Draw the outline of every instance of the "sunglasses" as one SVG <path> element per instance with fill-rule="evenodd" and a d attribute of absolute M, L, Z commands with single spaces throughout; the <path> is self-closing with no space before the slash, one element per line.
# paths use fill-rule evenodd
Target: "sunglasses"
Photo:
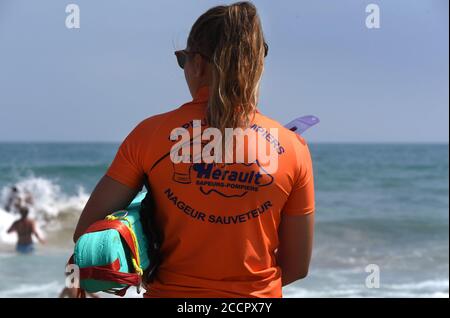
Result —
<path fill-rule="evenodd" d="M 180 68 L 184 69 L 187 59 L 188 56 L 191 55 L 198 54 L 208 61 L 210 60 L 209 58 L 200 52 L 196 51 L 179 50 L 180 51 L 175 51 L 175 53 L 177 60 L 178 64 L 180 67 Z"/>
<path fill-rule="evenodd" d="M 205 60 L 210 61 L 209 57 L 208 57 L 200 52 L 196 51 L 180 50 L 174 52 L 179 66 L 182 69 L 184 69 L 187 59 L 188 55 L 198 54 L 204 58 Z M 264 49 L 265 51 L 264 56 L 265 58 L 268 54 L 269 48 L 267 43 L 264 43 Z"/>

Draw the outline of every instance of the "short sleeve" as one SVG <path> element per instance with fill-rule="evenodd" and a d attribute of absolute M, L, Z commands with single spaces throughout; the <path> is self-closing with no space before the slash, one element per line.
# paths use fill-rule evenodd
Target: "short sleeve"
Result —
<path fill-rule="evenodd" d="M 140 126 L 137 126 L 125 139 L 120 146 L 116 155 L 112 163 L 106 173 L 106 175 L 119 182 L 133 189 L 141 190 L 144 179 L 144 170 L 142 164 L 141 154 L 143 150 L 140 141 L 140 134 L 139 132 Z"/>
<path fill-rule="evenodd" d="M 297 143 L 296 147 L 297 165 L 297 176 L 291 191 L 283 209 L 283 213 L 290 215 L 306 215 L 314 212 L 315 208 L 315 201 L 314 180 L 312 160 L 308 146 L 300 136 L 301 144 Z"/>

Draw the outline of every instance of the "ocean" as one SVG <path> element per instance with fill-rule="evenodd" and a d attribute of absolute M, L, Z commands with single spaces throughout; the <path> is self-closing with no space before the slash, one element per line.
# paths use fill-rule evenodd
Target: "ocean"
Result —
<path fill-rule="evenodd" d="M 311 143 L 310 148 L 314 164 L 316 192 L 316 237 L 309 277 L 283 288 L 284 297 L 449 297 L 449 144 L 337 144 Z M 105 143 L 0 143 L 0 297 L 57 297 L 64 285 L 64 266 L 73 249 L 71 238 L 76 221 L 94 186 L 107 169 L 117 150 L 119 144 Z M 38 246 L 36 253 L 28 256 L 18 255 L 14 252 L 15 236 L 5 233 L 17 216 L 3 210 L 12 185 L 32 194 L 34 199 L 32 215 L 38 222 L 41 232 L 47 237 L 47 244 Z M 368 277 L 376 274 L 380 284 L 372 284 Z M 138 297 L 137 293 L 131 292 L 129 296 Z"/>

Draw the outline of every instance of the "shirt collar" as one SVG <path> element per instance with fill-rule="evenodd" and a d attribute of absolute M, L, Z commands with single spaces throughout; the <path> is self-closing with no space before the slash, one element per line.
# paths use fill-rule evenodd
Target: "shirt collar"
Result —
<path fill-rule="evenodd" d="M 203 86 L 198 89 L 194 99 L 193 99 L 192 103 L 205 103 L 208 101 L 209 97 L 209 87 L 207 86 Z M 260 112 L 258 106 L 255 110 L 258 115 Z"/>

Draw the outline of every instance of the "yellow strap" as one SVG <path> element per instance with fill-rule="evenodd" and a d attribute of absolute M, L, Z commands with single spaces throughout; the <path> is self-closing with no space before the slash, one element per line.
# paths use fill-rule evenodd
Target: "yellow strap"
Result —
<path fill-rule="evenodd" d="M 140 265 L 139 245 L 135 234 L 132 228 L 131 223 L 126 217 L 118 217 L 114 215 L 108 215 L 105 219 L 109 221 L 119 220 L 128 222 L 125 224 L 128 228 L 130 232 L 135 246 L 136 254 L 136 260 L 132 255 L 132 263 L 134 268 L 136 272 L 137 273 L 141 276 L 143 275 L 143 271 Z"/>

